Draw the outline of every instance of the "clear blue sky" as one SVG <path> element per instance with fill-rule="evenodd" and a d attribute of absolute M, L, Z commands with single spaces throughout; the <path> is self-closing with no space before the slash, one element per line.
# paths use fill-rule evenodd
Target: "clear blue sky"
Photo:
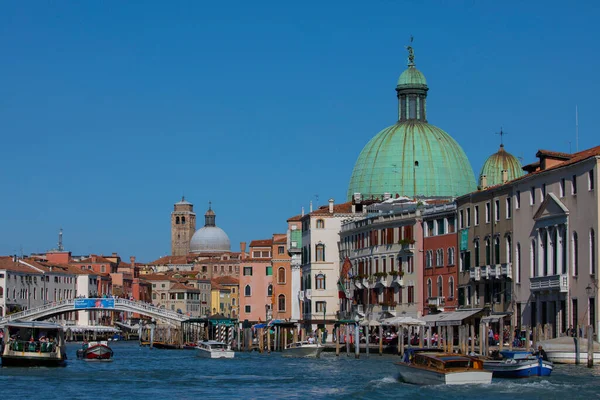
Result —
<path fill-rule="evenodd" d="M 417 67 L 426 75 L 429 84 L 428 121 L 448 132 L 462 145 L 477 175 L 486 157 L 497 150 L 499 139 L 494 133 L 504 126 L 507 150 L 531 163 L 538 148 L 569 151 L 569 141 L 574 142 L 575 104 L 579 105 L 580 149 L 597 145 L 597 128 L 600 124 L 599 8 L 596 2 L 449 1 L 429 2 L 413 1 L 251 2 L 155 1 L 5 2 L 0 13 L 0 130 L 2 149 L 0 160 L 0 254 L 42 252 L 56 246 L 58 228 L 63 227 L 66 248 L 77 254 L 118 252 L 124 258 L 134 255 L 146 262 L 170 253 L 170 212 L 183 193 L 195 206 L 201 227 L 208 200 L 212 200 L 218 223 L 229 235 L 235 251 L 241 242 L 264 238 L 286 229 L 286 219 L 299 213 L 317 195 L 323 204 L 331 197 L 344 202 L 351 171 L 359 152 L 371 137 L 396 121 L 395 82 L 407 63 L 404 46 L 413 34 Z"/>

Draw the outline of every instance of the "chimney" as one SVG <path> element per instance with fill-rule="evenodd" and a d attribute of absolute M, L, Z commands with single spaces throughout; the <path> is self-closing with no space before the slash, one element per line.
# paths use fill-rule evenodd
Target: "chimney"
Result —
<path fill-rule="evenodd" d="M 334 200 L 335 199 L 331 198 L 329 200 L 329 213 L 332 214 L 333 214 L 334 210 Z"/>
<path fill-rule="evenodd" d="M 240 249 L 241 253 L 245 253 L 246 251 L 246 242 L 240 242 Z"/>
<path fill-rule="evenodd" d="M 301 213 L 302 218 L 305 214 L 304 207 L 302 207 L 301 212 Z"/>
<path fill-rule="evenodd" d="M 131 256 L 130 258 L 130 262 L 132 267 L 135 267 L 135 258 L 136 260 L 135 256 Z"/>
<path fill-rule="evenodd" d="M 309 213 L 312 213 L 313 210 L 313 206 L 312 201 L 311 199 L 309 206 Z"/>
<path fill-rule="evenodd" d="M 508 180 L 508 171 L 506 170 L 502 170 L 501 173 L 502 179 L 502 183 L 506 183 Z"/>
<path fill-rule="evenodd" d="M 481 175 L 480 179 L 481 185 L 481 189 L 483 190 L 487 188 L 487 176 L 485 175 Z"/>

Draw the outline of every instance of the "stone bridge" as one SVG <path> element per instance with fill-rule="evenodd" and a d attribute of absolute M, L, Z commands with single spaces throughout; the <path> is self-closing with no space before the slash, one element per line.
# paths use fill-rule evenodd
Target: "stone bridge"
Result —
<path fill-rule="evenodd" d="M 153 306 L 147 303 L 118 298 L 109 298 L 87 299 L 75 298 L 46 304 L 42 306 L 11 314 L 0 318 L 0 325 L 16 320 L 31 321 L 47 318 L 56 315 L 74 311 L 89 310 L 114 311 L 120 311 L 136 313 L 177 325 L 190 318 L 188 316 L 164 309 Z M 78 304 L 77 308 L 75 305 L 76 301 Z M 114 300 L 114 307 L 112 304 Z M 103 306 L 96 306 L 101 304 Z"/>

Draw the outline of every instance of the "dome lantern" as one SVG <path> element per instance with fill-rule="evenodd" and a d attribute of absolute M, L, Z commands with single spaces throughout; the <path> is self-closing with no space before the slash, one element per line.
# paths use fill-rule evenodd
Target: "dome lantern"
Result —
<path fill-rule="evenodd" d="M 398 118 L 399 122 L 411 120 L 415 120 L 427 122 L 426 115 L 426 100 L 428 88 L 425 77 L 416 67 L 414 60 L 414 51 L 411 45 L 406 46 L 409 54 L 408 59 L 408 67 L 400 76 L 397 83 L 396 89 L 398 101 Z"/>

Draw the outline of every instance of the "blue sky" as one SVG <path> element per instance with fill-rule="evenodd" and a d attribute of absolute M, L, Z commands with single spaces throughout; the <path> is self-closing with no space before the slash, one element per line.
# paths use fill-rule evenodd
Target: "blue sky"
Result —
<path fill-rule="evenodd" d="M 286 219 L 301 212 L 317 194 L 322 205 L 330 198 L 343 202 L 354 162 L 369 139 L 396 119 L 395 81 L 406 66 L 406 45 L 413 34 L 417 67 L 426 75 L 429 84 L 428 121 L 450 133 L 466 151 L 476 175 L 488 155 L 498 150 L 500 125 L 505 129 L 507 150 L 531 163 L 538 148 L 566 151 L 575 150 L 575 104 L 579 109 L 579 149 L 599 145 L 594 127 L 600 125 L 598 29 L 599 7 L 593 2 L 414 1 L 251 2 L 241 1 L 16 2 L 3 4 L 0 16 L 0 135 L 2 146 L 0 161 L 0 254 L 42 252 L 56 246 L 58 228 L 63 227 L 65 246 L 76 254 L 117 252 L 126 259 L 133 254 L 141 261 L 150 261 L 170 252 L 170 212 L 183 193 L 195 206 L 201 227 L 208 200 L 212 200 L 218 223 L 229 235 L 235 251 L 241 242 L 264 238 L 286 229 Z"/>

